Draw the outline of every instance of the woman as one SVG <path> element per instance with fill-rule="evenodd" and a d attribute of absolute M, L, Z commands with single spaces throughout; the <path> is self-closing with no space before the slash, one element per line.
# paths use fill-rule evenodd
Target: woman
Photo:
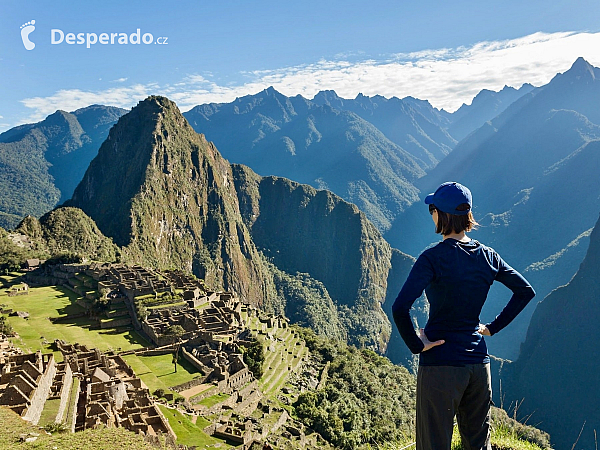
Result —
<path fill-rule="evenodd" d="M 392 308 L 394 320 L 405 343 L 413 353 L 420 354 L 417 381 L 417 399 L 416 436 L 417 450 L 450 450 L 454 416 L 456 416 L 464 448 L 468 450 L 491 449 L 489 428 L 491 397 L 490 361 L 483 335 L 492 336 L 508 325 L 523 309 L 536 294 L 524 277 L 505 263 L 495 251 L 468 237 L 465 233 L 477 225 L 472 214 L 472 196 L 468 188 L 456 182 L 446 182 L 425 199 L 438 233 L 442 234 L 443 240 L 435 246 L 424 251 L 416 261 Z M 513 292 L 512 297 L 501 313 L 489 325 L 480 324 L 479 315 L 493 281 L 499 281 Z M 425 328 L 415 332 L 409 312 L 416 299 L 422 295 L 424 289 L 430 305 L 429 318 Z"/>

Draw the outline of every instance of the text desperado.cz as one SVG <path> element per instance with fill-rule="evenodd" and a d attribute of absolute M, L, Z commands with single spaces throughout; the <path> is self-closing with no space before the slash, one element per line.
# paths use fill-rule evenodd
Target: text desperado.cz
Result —
<path fill-rule="evenodd" d="M 140 28 L 137 28 L 136 32 L 130 34 L 124 33 L 100 33 L 99 35 L 95 33 L 65 33 L 59 29 L 51 29 L 51 44 L 60 44 L 64 42 L 68 44 L 86 44 L 88 49 L 93 45 L 98 43 L 103 45 L 126 44 L 154 44 L 167 45 L 167 37 L 159 37 L 155 40 L 152 33 L 144 33 L 142 36 Z"/>

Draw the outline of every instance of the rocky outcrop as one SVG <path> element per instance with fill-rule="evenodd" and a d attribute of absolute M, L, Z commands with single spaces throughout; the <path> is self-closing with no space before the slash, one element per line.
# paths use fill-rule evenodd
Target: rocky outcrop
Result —
<path fill-rule="evenodd" d="M 584 427 L 576 448 L 594 448 L 595 430 L 600 429 L 600 412 L 595 401 L 600 390 L 600 376 L 597 368 L 598 358 L 597 342 L 600 338 L 600 306 L 598 302 L 600 295 L 600 220 L 591 233 L 589 250 L 577 273 L 568 284 L 555 290 L 539 303 L 532 318 L 530 326 L 518 360 L 504 371 L 505 405 L 510 401 L 520 401 L 519 414 L 531 415 L 529 422 L 550 433 L 556 448 L 570 448 L 577 439 L 580 431 Z"/>

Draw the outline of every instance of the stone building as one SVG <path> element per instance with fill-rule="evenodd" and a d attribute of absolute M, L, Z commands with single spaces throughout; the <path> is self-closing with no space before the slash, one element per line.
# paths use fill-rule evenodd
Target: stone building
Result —
<path fill-rule="evenodd" d="M 98 263 L 91 263 L 84 272 L 98 282 L 98 291 L 107 290 L 108 292 L 119 291 L 132 301 L 135 297 L 153 294 L 154 295 L 164 292 L 171 292 L 172 289 L 169 281 L 163 278 L 153 271 L 144 268 L 140 266 L 135 266 L 129 267 L 122 264 Z"/>
<path fill-rule="evenodd" d="M 38 352 L 26 355 L 12 355 L 4 359 L 4 363 L 0 363 L 0 404 L 8 407 L 25 419 L 37 425 L 46 401 L 50 394 L 57 368 L 53 355 Z"/>
<path fill-rule="evenodd" d="M 80 431 L 98 426 L 115 427 L 123 427 L 131 431 L 148 436 L 171 435 L 174 441 L 176 436 L 158 407 L 154 403 L 149 394 L 148 388 L 144 384 L 141 379 L 137 378 L 131 368 L 120 355 L 108 355 L 96 349 L 92 349 L 79 345 L 70 345 L 57 340 L 57 345 L 62 352 L 65 360 L 71 369 L 80 373 L 82 381 L 75 422 L 73 431 Z"/>
<path fill-rule="evenodd" d="M 220 341 L 193 346 L 191 349 L 184 348 L 183 356 L 206 375 L 205 382 L 215 382 L 219 388 L 220 392 L 229 393 L 239 389 L 254 380 L 254 378 L 244 361 L 238 345 L 234 343 L 224 343 Z"/>
<path fill-rule="evenodd" d="M 181 308 L 155 308 L 142 323 L 142 330 L 148 335 L 155 345 L 160 346 L 166 345 L 176 342 L 178 338 L 167 335 L 167 329 L 172 326 L 179 325 L 184 329 L 185 333 L 179 337 L 182 341 L 199 338 L 207 342 L 213 342 L 217 340 L 232 340 L 235 335 L 242 331 L 244 327 L 241 315 L 242 304 L 230 292 L 216 293 L 208 292 L 202 298 L 201 303 L 208 303 L 205 307 L 199 309 L 188 305 Z"/>

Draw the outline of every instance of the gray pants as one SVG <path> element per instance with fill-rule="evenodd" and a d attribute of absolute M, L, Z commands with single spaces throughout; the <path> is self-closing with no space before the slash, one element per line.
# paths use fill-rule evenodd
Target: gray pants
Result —
<path fill-rule="evenodd" d="M 490 407 L 492 403 L 491 377 L 489 364 L 471 364 L 463 367 L 445 366 L 419 366 L 417 384 L 416 450 L 450 450 L 454 416 L 456 415 L 464 450 L 491 450 L 490 437 Z"/>

